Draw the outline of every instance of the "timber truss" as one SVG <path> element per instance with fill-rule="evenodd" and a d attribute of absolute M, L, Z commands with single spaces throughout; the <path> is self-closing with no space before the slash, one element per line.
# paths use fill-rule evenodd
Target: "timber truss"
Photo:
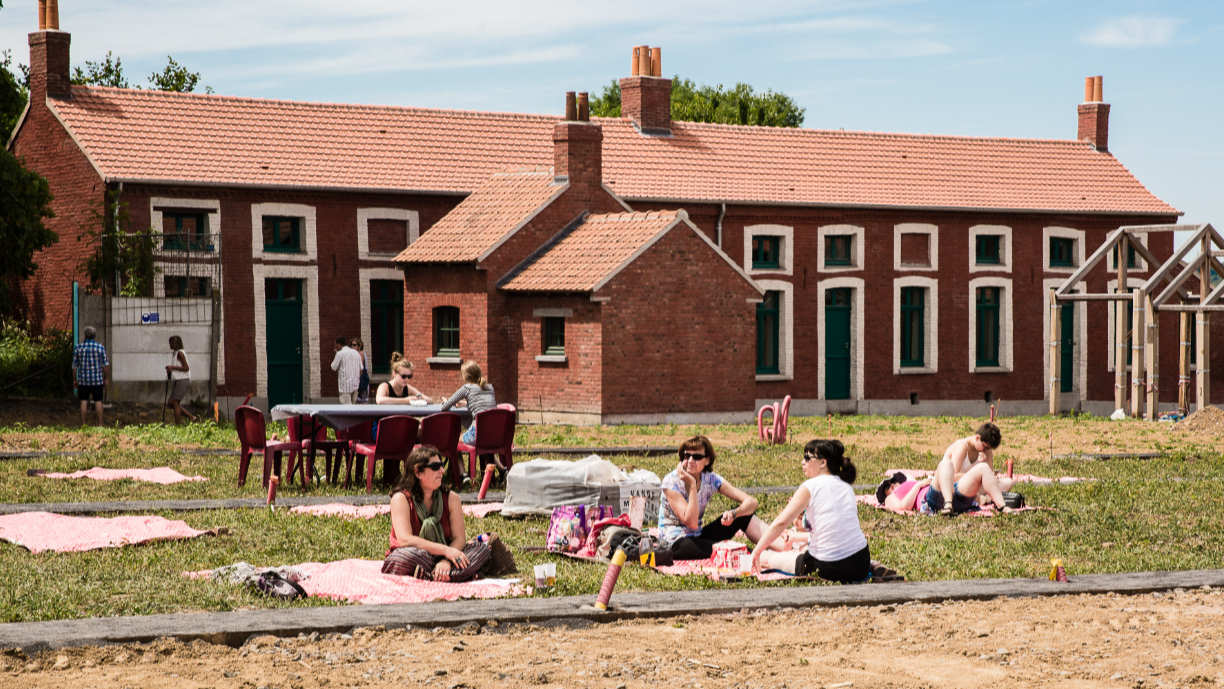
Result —
<path fill-rule="evenodd" d="M 1190 384 L 1191 314 L 1195 314 L 1196 399 L 1200 409 L 1210 397 L 1210 312 L 1224 310 L 1224 279 L 1212 289 L 1211 273 L 1224 278 L 1224 267 L 1218 259 L 1224 255 L 1224 237 L 1209 224 L 1179 225 L 1124 226 L 1110 233 L 1102 245 L 1057 289 L 1050 292 L 1049 386 L 1050 414 L 1058 413 L 1060 407 L 1061 351 L 1061 304 L 1078 301 L 1109 301 L 1116 310 L 1114 334 L 1115 408 L 1126 410 L 1129 390 L 1129 414 L 1156 419 L 1159 394 L 1159 313 L 1163 311 L 1180 313 L 1179 364 L 1179 410 L 1188 411 L 1188 388 Z M 1182 244 L 1167 261 L 1160 262 L 1139 239 L 1139 235 L 1175 231 L 1192 232 L 1191 238 Z M 1092 269 L 1111 256 L 1115 257 L 1116 286 L 1113 292 L 1100 293 L 1076 292 Z M 1160 265 L 1141 287 L 1128 288 L 1128 255 L 1132 251 L 1150 266 Z M 1187 291 L 1186 282 L 1196 279 L 1197 295 Z M 1128 311 L 1132 316 L 1132 328 L 1126 329 Z M 1130 383 L 1128 387 L 1128 345 L 1130 349 Z M 1187 258 L 1196 247 L 1199 253 Z"/>

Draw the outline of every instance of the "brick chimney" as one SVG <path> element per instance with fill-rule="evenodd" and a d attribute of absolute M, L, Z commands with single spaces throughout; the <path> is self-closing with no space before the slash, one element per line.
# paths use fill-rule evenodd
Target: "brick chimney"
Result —
<path fill-rule="evenodd" d="M 578 93 L 576 100 L 573 91 L 566 94 L 566 119 L 555 125 L 553 138 L 554 144 L 554 175 L 557 182 L 568 181 L 573 188 L 581 186 L 596 189 L 602 186 L 602 127 L 589 121 L 589 99 L 587 93 Z"/>
<path fill-rule="evenodd" d="M 670 105 L 672 81 L 661 76 L 661 49 L 644 46 L 638 46 L 633 49 L 633 59 L 631 67 L 631 76 L 620 81 L 621 93 L 621 116 L 630 119 L 642 134 L 652 136 L 669 136 L 671 132 L 671 114 Z"/>
<path fill-rule="evenodd" d="M 1103 102 L 1103 76 L 1085 78 L 1085 101 L 1078 106 L 1078 139 L 1091 142 L 1099 152 L 1108 152 L 1108 126 L 1110 105 Z"/>
<path fill-rule="evenodd" d="M 70 53 L 70 34 L 59 30 L 58 0 L 39 0 L 38 8 L 39 20 L 39 31 L 28 34 L 31 55 L 30 70 L 30 94 L 32 103 L 41 104 L 47 95 L 58 95 L 69 96 L 71 92 Z"/>

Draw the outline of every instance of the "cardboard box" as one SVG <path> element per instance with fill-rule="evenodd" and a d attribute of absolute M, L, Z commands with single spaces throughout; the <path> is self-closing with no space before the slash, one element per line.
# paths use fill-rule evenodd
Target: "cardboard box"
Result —
<path fill-rule="evenodd" d="M 615 483 L 600 485 L 600 496 L 598 504 L 612 507 L 615 516 L 628 513 L 630 508 L 631 498 L 638 496 L 645 498 L 645 505 L 644 524 L 648 525 L 657 523 L 661 497 L 661 485 L 652 483 Z"/>
<path fill-rule="evenodd" d="M 714 545 L 712 558 L 714 566 L 720 569 L 738 569 L 739 563 L 739 555 L 749 553 L 747 546 L 743 543 L 732 541 L 723 541 Z"/>

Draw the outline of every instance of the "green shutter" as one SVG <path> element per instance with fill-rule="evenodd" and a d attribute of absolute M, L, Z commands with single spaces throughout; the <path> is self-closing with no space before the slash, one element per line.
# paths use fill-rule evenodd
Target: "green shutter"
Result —
<path fill-rule="evenodd" d="M 825 243 L 825 266 L 845 266 L 852 265 L 852 249 L 853 235 L 827 235 Z"/>
<path fill-rule="evenodd" d="M 996 287 L 977 288 L 976 294 L 977 344 L 976 366 L 999 366 L 1000 334 L 1000 295 L 1001 289 Z"/>
<path fill-rule="evenodd" d="M 565 317 L 545 317 L 543 321 L 543 355 L 548 356 L 565 356 Z"/>
<path fill-rule="evenodd" d="M 776 374 L 780 372 L 779 361 L 779 337 L 780 333 L 779 320 L 781 292 L 777 291 L 766 291 L 762 302 L 758 304 L 756 313 L 757 317 L 757 357 L 756 374 Z"/>
<path fill-rule="evenodd" d="M 976 264 L 1001 264 L 1000 245 L 1000 236 L 996 235 L 978 235 L 976 238 Z"/>
<path fill-rule="evenodd" d="M 752 269 L 775 269 L 780 267 L 781 237 L 777 236 L 770 236 L 759 235 L 751 237 Z"/>
<path fill-rule="evenodd" d="M 1051 237 L 1049 241 L 1049 263 L 1050 267 L 1074 267 L 1074 262 L 1073 252 L 1074 244 L 1074 240 L 1069 238 Z"/>
<path fill-rule="evenodd" d="M 438 357 L 449 357 L 458 358 L 460 354 L 460 338 L 459 311 L 457 307 L 445 306 L 434 308 L 434 321 L 435 341 L 434 354 Z"/>
<path fill-rule="evenodd" d="M 901 322 L 901 357 L 900 366 L 905 367 L 921 367 L 925 365 L 924 353 L 925 325 L 924 321 L 925 311 L 925 288 L 915 287 L 908 287 L 901 290 L 900 318 Z"/>

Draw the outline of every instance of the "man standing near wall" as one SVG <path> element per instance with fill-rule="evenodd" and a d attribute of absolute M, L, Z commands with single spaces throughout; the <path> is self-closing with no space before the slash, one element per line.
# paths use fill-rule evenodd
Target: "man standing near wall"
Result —
<path fill-rule="evenodd" d="M 335 356 L 331 365 L 332 370 L 337 372 L 338 376 L 339 398 L 341 404 L 353 404 L 360 386 L 360 376 L 362 368 L 361 354 L 347 345 L 345 337 L 336 337 L 335 342 Z"/>
<path fill-rule="evenodd" d="M 74 348 L 73 358 L 74 380 L 74 387 L 77 391 L 80 402 L 81 427 L 85 426 L 89 399 L 94 399 L 97 425 L 103 426 L 103 406 L 104 388 L 108 381 L 110 370 L 110 363 L 104 346 L 96 341 L 96 330 L 92 327 L 86 327 L 83 331 L 84 340 Z"/>

